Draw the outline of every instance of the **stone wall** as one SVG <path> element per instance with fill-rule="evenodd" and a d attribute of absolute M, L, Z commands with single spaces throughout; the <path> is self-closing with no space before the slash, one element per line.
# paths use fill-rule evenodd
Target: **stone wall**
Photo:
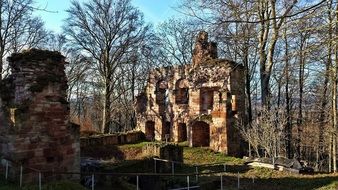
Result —
<path fill-rule="evenodd" d="M 21 164 L 25 167 L 35 168 L 39 170 L 46 170 L 60 172 L 79 172 L 80 168 L 80 154 L 79 129 L 77 125 L 72 125 L 69 120 L 69 104 L 66 99 L 67 81 L 64 70 L 66 65 L 65 58 L 59 52 L 55 52 L 32 49 L 21 53 L 13 54 L 8 58 L 11 74 L 8 78 L 2 81 L 1 88 L 1 105 L 0 124 L 0 132 L 1 155 L 5 158 Z M 24 179 L 29 182 L 29 170 Z M 59 178 L 64 178 L 71 179 L 71 176 L 59 176 Z"/>
<path fill-rule="evenodd" d="M 231 155 L 239 156 L 241 152 L 240 148 L 241 140 L 239 132 L 235 127 L 236 120 L 246 121 L 245 114 L 245 100 L 244 67 L 232 61 L 224 59 L 218 59 L 216 43 L 208 42 L 208 36 L 206 32 L 200 32 L 197 37 L 191 65 L 189 65 L 160 68 L 153 69 L 149 74 L 148 83 L 145 90 L 137 99 L 138 126 L 141 131 L 145 132 L 148 139 L 152 137 L 157 140 L 163 140 L 167 137 L 174 142 L 179 142 L 183 140 L 188 140 L 190 146 L 207 146 L 216 151 Z M 182 126 L 187 127 L 182 130 Z M 186 133 L 186 137 L 181 136 Z"/>
<path fill-rule="evenodd" d="M 144 140 L 144 136 L 143 132 L 137 131 L 133 132 L 123 133 L 104 135 L 98 135 L 86 137 L 81 137 L 80 139 L 81 143 L 81 147 L 91 146 L 118 145 L 135 143 L 139 142 L 143 140 Z"/>

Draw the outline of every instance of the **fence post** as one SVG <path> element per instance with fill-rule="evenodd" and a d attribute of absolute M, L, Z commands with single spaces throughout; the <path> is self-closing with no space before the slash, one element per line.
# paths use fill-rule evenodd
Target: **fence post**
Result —
<path fill-rule="evenodd" d="M 172 162 L 172 174 L 173 176 L 175 172 L 174 169 L 175 171 L 174 166 L 174 162 Z"/>
<path fill-rule="evenodd" d="M 237 188 L 240 189 L 240 180 L 239 173 L 238 171 L 237 177 L 238 181 L 237 179 Z"/>
<path fill-rule="evenodd" d="M 22 187 L 22 180 L 23 172 L 23 168 L 21 164 L 20 169 L 20 187 Z"/>
<path fill-rule="evenodd" d="M 190 190 L 190 185 L 189 176 L 187 176 L 187 189 Z"/>
<path fill-rule="evenodd" d="M 54 174 L 54 166 L 52 169 L 52 175 L 51 173 L 52 177 L 52 180 L 56 180 Z"/>
<path fill-rule="evenodd" d="M 95 189 L 94 185 L 95 187 L 95 182 L 94 184 L 95 178 L 93 173 L 92 176 L 92 181 L 91 179 L 92 183 L 91 186 L 92 188 L 90 189 L 94 190 Z"/>
<path fill-rule="evenodd" d="M 221 177 L 221 190 L 223 190 L 223 178 L 222 173 L 220 177 Z"/>
<path fill-rule="evenodd" d="M 198 167 L 196 165 L 195 168 L 196 176 L 195 177 L 197 183 L 198 181 Z"/>
<path fill-rule="evenodd" d="M 137 176 L 136 179 L 137 186 L 137 190 L 139 190 L 139 176 Z"/>
<path fill-rule="evenodd" d="M 154 173 L 157 173 L 157 170 L 156 167 L 157 169 L 156 164 L 156 159 L 154 159 Z"/>
<path fill-rule="evenodd" d="M 8 171 L 9 167 L 8 160 L 6 160 L 6 167 L 5 178 L 7 181 L 8 177 Z"/>
<path fill-rule="evenodd" d="M 225 173 L 226 171 L 226 164 L 223 164 L 223 169 Z"/>
<path fill-rule="evenodd" d="M 43 189 L 42 188 L 42 178 L 41 180 L 42 176 L 41 178 L 41 172 L 39 172 L 39 190 Z"/>

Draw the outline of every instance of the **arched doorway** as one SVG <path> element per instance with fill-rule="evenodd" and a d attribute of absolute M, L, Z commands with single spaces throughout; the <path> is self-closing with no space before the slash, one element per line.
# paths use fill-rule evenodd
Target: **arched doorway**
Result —
<path fill-rule="evenodd" d="M 210 140 L 210 129 L 209 124 L 206 123 L 202 121 L 198 121 L 194 123 L 191 128 L 191 145 L 194 147 L 205 146 L 209 146 Z"/>
<path fill-rule="evenodd" d="M 178 142 L 187 141 L 187 127 L 185 123 L 178 123 Z"/>
<path fill-rule="evenodd" d="M 145 134 L 146 140 L 150 140 L 150 141 L 154 140 L 155 136 L 155 122 L 151 121 L 147 121 L 145 125 Z"/>

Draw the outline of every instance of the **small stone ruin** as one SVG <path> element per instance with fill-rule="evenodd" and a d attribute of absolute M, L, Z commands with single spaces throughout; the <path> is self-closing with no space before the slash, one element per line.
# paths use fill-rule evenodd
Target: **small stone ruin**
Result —
<path fill-rule="evenodd" d="M 65 57 L 58 52 L 31 49 L 21 53 L 12 54 L 8 59 L 9 64 L 11 71 L 11 75 L 2 81 L 0 92 L 0 151 L 1 157 L 5 160 L 10 160 L 11 168 L 11 175 L 18 177 L 18 166 L 21 165 L 25 168 L 32 168 L 43 171 L 66 172 L 80 172 L 80 151 L 79 130 L 78 126 L 71 124 L 69 119 L 69 105 L 66 92 L 68 87 L 65 72 Z M 37 177 L 36 171 L 25 169 L 23 181 L 31 181 Z M 79 176 L 53 175 L 53 179 L 58 179 L 62 178 L 66 179 L 79 178 Z M 52 174 L 42 174 L 45 178 Z"/>
<path fill-rule="evenodd" d="M 161 172 L 168 172 L 168 173 L 172 171 L 172 162 L 176 163 L 176 167 L 180 166 L 183 162 L 183 148 L 184 147 L 173 144 L 163 143 L 150 143 L 143 147 L 142 152 L 144 156 L 158 157 L 161 160 L 157 161 L 156 167 L 156 171 Z"/>

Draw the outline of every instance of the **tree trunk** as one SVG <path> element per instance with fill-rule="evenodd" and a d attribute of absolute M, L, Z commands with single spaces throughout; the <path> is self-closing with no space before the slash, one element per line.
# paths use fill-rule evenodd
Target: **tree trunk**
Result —
<path fill-rule="evenodd" d="M 329 68 L 327 72 L 328 76 L 328 79 L 332 81 L 332 85 L 331 83 L 332 89 L 332 95 L 335 95 L 334 88 L 335 90 L 334 75 L 334 74 L 330 72 L 333 71 L 332 61 L 333 39 L 333 28 L 332 23 L 333 25 L 332 11 L 332 7 L 333 3 L 332 0 L 329 2 L 328 13 L 329 28 L 328 31 L 328 53 L 327 62 L 328 66 L 327 67 Z M 332 155 L 333 149 L 332 151 L 333 141 L 333 136 L 332 131 L 333 130 L 329 129 L 329 172 L 333 171 L 332 170 L 332 160 L 333 156 Z M 336 111 L 336 102 L 334 97 L 332 97 L 332 108 L 331 112 L 332 116 L 332 129 L 336 125 L 334 119 L 335 121 L 336 115 L 335 117 Z"/>
<path fill-rule="evenodd" d="M 286 82 L 285 87 L 285 92 L 286 110 L 286 135 L 287 133 L 286 146 L 287 150 L 286 151 L 287 153 L 292 152 L 288 149 L 290 149 L 291 145 L 289 140 L 287 140 L 291 137 L 289 136 L 291 129 L 292 131 L 291 112 L 290 104 L 289 85 L 289 56 L 288 39 L 286 34 L 287 30 L 286 27 L 284 31 L 285 50 L 285 78 Z M 287 155 L 288 158 L 291 155 Z"/>
<path fill-rule="evenodd" d="M 332 172 L 332 136 L 333 135 L 329 134 L 329 146 L 328 157 L 329 155 L 328 160 L 328 171 L 329 173 Z"/>
<path fill-rule="evenodd" d="M 109 131 L 111 120 L 110 122 L 111 116 L 110 118 L 111 100 L 110 80 L 108 79 L 106 79 L 105 84 L 105 88 L 103 104 L 103 109 L 102 113 L 103 113 L 102 117 L 102 121 L 101 132 L 104 133 L 108 133 Z"/>
<path fill-rule="evenodd" d="M 303 97 L 304 79 L 305 59 L 304 47 L 306 42 L 306 38 L 301 34 L 301 38 L 300 47 L 299 52 L 300 50 L 299 65 L 299 101 L 298 108 L 297 127 L 297 132 L 296 149 L 298 156 L 299 160 L 301 157 L 301 135 L 302 129 L 301 129 L 303 122 L 303 111 L 302 107 L 303 101 Z"/>
<path fill-rule="evenodd" d="M 261 90 L 262 102 L 262 106 L 263 108 L 268 110 L 270 109 L 269 98 L 269 88 L 270 74 L 265 71 L 261 71 L 261 76 L 260 74 L 261 81 L 260 79 L 261 83 Z"/>
<path fill-rule="evenodd" d="M 136 68 L 137 60 L 136 57 L 133 61 L 132 59 L 132 78 L 131 83 L 133 84 L 131 84 L 132 100 L 132 106 L 135 102 L 135 86 L 136 76 L 135 78 Z M 134 129 L 136 126 L 136 114 L 135 109 L 132 110 L 131 123 L 131 129 Z"/>
<path fill-rule="evenodd" d="M 333 68 L 334 72 L 333 75 L 333 92 L 332 96 L 333 102 L 332 101 L 333 107 L 333 136 L 332 143 L 333 143 L 332 147 L 333 151 L 332 150 L 333 157 L 332 155 L 333 161 L 333 172 L 336 173 L 337 171 L 337 157 L 336 159 L 337 151 L 337 83 L 338 85 L 337 81 L 338 61 L 338 46 L 336 42 L 335 45 L 335 65 Z M 336 18 L 335 27 L 335 36 L 337 39 L 338 35 L 338 5 L 336 5 L 336 9 L 335 14 Z"/>
<path fill-rule="evenodd" d="M 4 53 L 5 49 L 4 45 L 2 45 L 3 42 L 0 38 L 0 84 L 3 78 L 2 77 L 4 70 L 3 71 L 4 65 L 4 60 L 3 62 L 4 57 Z M 1 18 L 0 20 L 1 22 Z M 1 27 L 1 23 L 0 25 Z"/>
<path fill-rule="evenodd" d="M 246 82 L 245 86 L 246 92 L 246 102 L 247 116 L 247 120 L 245 124 L 247 123 L 251 123 L 252 121 L 252 113 L 251 92 L 250 81 L 251 75 L 250 77 L 249 59 L 249 49 L 248 44 L 249 46 L 248 42 L 245 46 L 243 54 L 244 54 L 244 58 L 243 62 L 244 62 Z"/>
<path fill-rule="evenodd" d="M 269 81 L 270 77 L 269 73 L 266 72 L 266 61 L 267 59 L 266 48 L 268 37 L 270 25 L 270 22 L 265 20 L 271 17 L 268 16 L 270 15 L 268 7 L 268 2 L 264 0 L 263 0 L 259 2 L 259 17 L 261 21 L 260 23 L 259 42 L 259 53 L 260 73 L 261 94 L 261 103 L 263 108 L 267 109 L 269 106 L 268 107 Z"/>

